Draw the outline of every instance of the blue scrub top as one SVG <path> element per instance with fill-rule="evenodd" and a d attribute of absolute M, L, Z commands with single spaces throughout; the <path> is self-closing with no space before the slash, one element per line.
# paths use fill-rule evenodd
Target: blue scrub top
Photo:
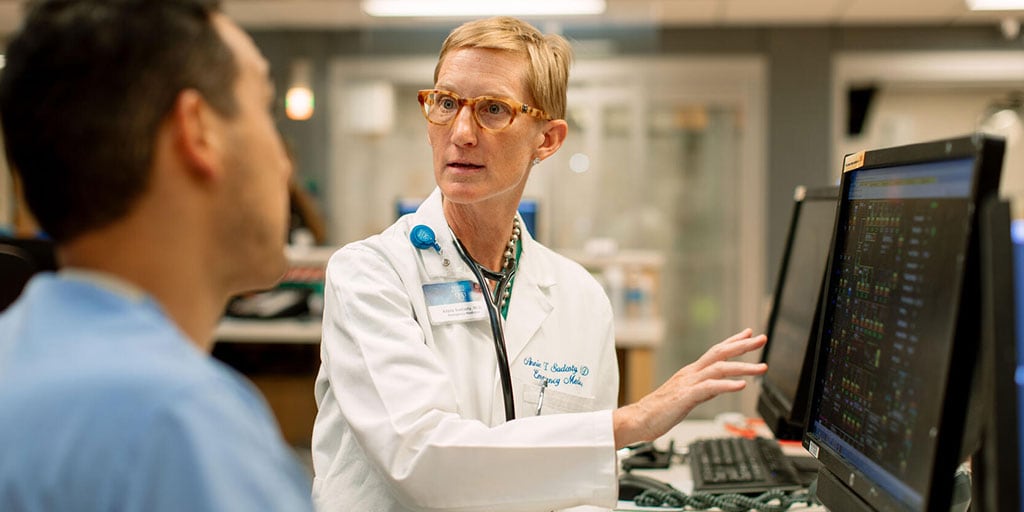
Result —
<path fill-rule="evenodd" d="M 190 343 L 153 300 L 144 296 L 132 297 L 86 281 L 53 274 L 41 274 L 32 279 L 20 299 L 0 316 L 0 511 L 91 510 L 145 511 L 312 510 L 309 478 L 284 443 L 264 401 L 247 380 Z"/>

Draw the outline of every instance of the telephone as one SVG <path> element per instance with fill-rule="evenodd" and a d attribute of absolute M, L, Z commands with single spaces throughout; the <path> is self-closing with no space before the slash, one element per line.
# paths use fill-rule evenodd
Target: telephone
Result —
<path fill-rule="evenodd" d="M 626 458 L 622 461 L 622 469 L 628 471 L 635 469 L 668 469 L 671 465 L 671 460 L 674 453 L 674 440 L 671 440 L 668 450 L 662 451 L 655 448 L 653 443 L 649 442 L 641 443 L 630 447 L 631 451 L 630 456 Z"/>
<path fill-rule="evenodd" d="M 619 478 L 619 485 L 618 498 L 622 501 L 632 501 L 644 491 L 650 489 L 663 492 L 679 492 L 669 484 L 653 478 L 628 472 L 623 474 Z"/>

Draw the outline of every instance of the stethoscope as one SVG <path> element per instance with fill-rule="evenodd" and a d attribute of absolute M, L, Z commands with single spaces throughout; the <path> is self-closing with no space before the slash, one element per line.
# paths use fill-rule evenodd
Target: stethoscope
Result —
<path fill-rule="evenodd" d="M 502 319 L 498 305 L 502 303 L 508 284 L 514 277 L 518 266 L 518 262 L 512 268 L 502 272 L 494 272 L 482 266 L 472 258 L 454 235 L 452 239 L 459 255 L 472 271 L 485 296 L 485 303 L 492 332 L 502 388 L 506 421 L 515 419 L 514 398 Z M 441 248 L 432 229 L 424 225 L 417 225 L 410 231 L 410 239 L 414 247 L 421 250 L 433 248 L 441 255 Z M 485 278 L 497 282 L 493 296 L 487 292 L 488 288 Z"/>

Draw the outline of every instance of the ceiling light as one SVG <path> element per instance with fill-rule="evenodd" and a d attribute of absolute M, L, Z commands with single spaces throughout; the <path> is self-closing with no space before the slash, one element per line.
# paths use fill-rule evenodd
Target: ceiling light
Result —
<path fill-rule="evenodd" d="M 315 98 L 311 87 L 312 79 L 312 62 L 306 58 L 297 58 L 292 63 L 291 83 L 285 98 L 285 109 L 287 118 L 298 121 L 304 121 L 310 119 L 313 114 L 315 106 Z"/>
<path fill-rule="evenodd" d="M 1005 10 L 1024 10 L 1024 0 L 966 0 L 967 5 L 970 10 L 994 10 L 998 11 Z"/>
<path fill-rule="evenodd" d="M 590 15 L 603 13 L 605 9 L 605 0 L 433 0 L 363 0 L 361 4 L 362 10 L 371 16 L 386 17 L 472 17 L 501 15 L 518 16 L 541 15 Z"/>

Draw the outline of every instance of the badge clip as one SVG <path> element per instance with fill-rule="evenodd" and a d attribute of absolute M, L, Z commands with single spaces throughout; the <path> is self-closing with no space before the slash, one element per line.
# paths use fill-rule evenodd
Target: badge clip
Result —
<path fill-rule="evenodd" d="M 413 246 L 420 250 L 424 250 L 432 248 L 442 257 L 442 265 L 447 268 L 450 264 L 450 261 L 443 253 L 440 246 L 437 242 L 435 232 L 429 227 L 423 224 L 414 226 L 410 233 L 410 240 Z"/>

